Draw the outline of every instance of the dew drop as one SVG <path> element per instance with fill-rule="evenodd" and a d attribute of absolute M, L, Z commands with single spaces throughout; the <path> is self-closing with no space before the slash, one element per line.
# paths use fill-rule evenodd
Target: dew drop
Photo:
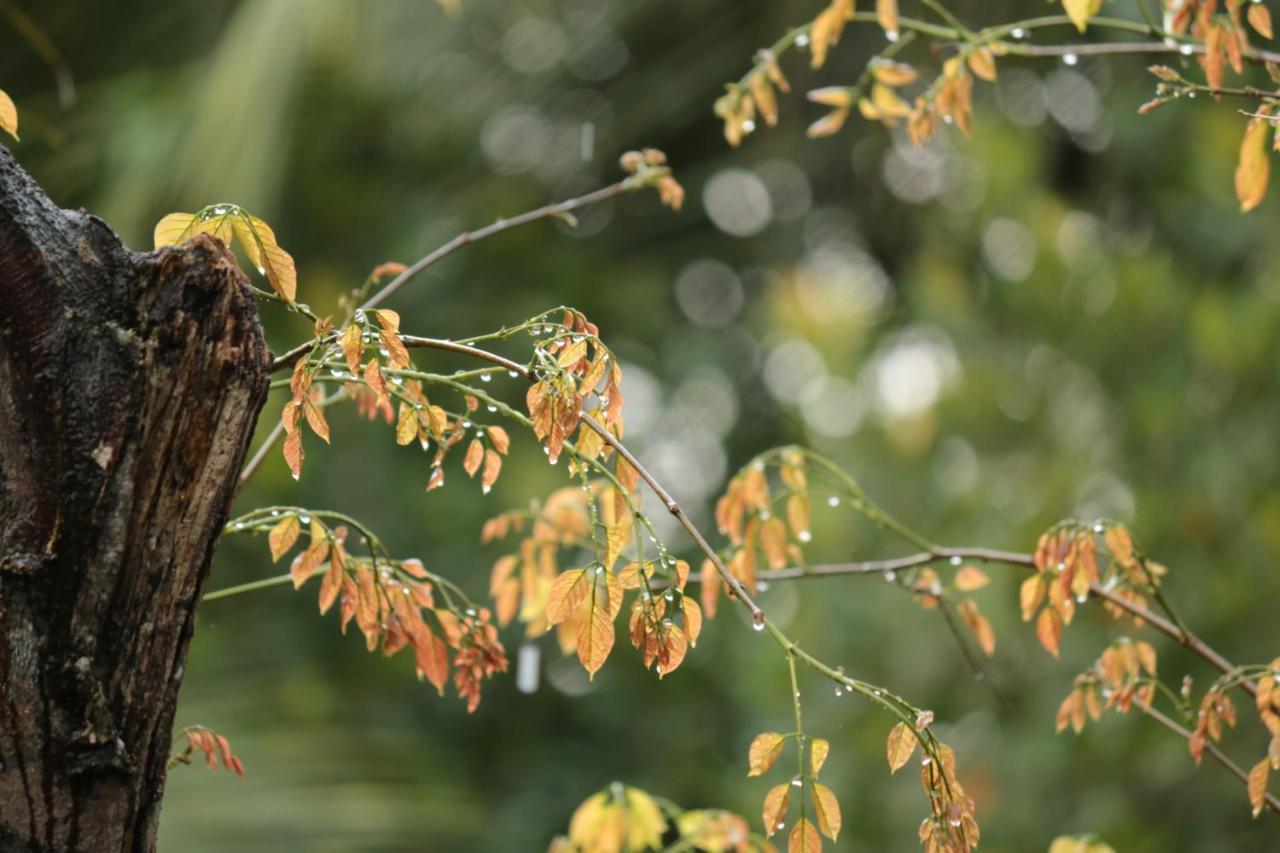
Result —
<path fill-rule="evenodd" d="M 1192 45 L 1188 44 L 1184 44 L 1179 47 L 1179 53 L 1184 56 L 1189 56 L 1194 53 L 1194 49 Z"/>
<path fill-rule="evenodd" d="M 482 374 L 480 378 L 482 382 L 487 383 L 491 382 L 492 377 L 491 374 L 486 373 Z"/>
<path fill-rule="evenodd" d="M 959 566 L 962 562 L 962 558 L 959 556 L 952 556 L 950 559 L 950 564 L 953 566 Z"/>
<path fill-rule="evenodd" d="M 827 498 L 827 505 L 834 508 L 838 506 L 840 501 L 838 497 L 834 495 Z"/>
<path fill-rule="evenodd" d="M 797 535 L 798 540 L 803 543 L 809 543 L 812 539 L 812 535 L 811 531 L 807 530 L 801 530 Z"/>
<path fill-rule="evenodd" d="M 270 516 L 274 518 L 280 516 L 280 511 L 278 510 L 271 510 L 270 515 Z"/>
<path fill-rule="evenodd" d="M 900 37 L 899 31 L 895 30 L 886 30 L 885 33 L 886 39 L 890 42 L 897 42 Z"/>
<path fill-rule="evenodd" d="M 1063 63 L 1068 66 L 1075 66 L 1078 62 L 1078 57 L 1073 53 L 1065 53 L 1062 58 Z"/>
<path fill-rule="evenodd" d="M 884 575 L 885 581 L 893 583 L 896 579 L 896 573 L 893 571 L 886 571 Z"/>
<path fill-rule="evenodd" d="M 760 579 L 757 583 L 757 590 L 760 592 L 764 592 L 768 590 L 769 586 L 768 582 Z"/>
<path fill-rule="evenodd" d="M 742 128 L 745 133 L 749 133 L 753 132 L 756 126 L 754 120 L 748 119 L 742 122 Z"/>
<path fill-rule="evenodd" d="M 1022 27 L 1017 27 L 1010 31 L 1010 36 L 1015 39 L 1021 39 L 1026 36 L 1026 32 Z"/>
<path fill-rule="evenodd" d="M 517 371 L 512 370 L 508 370 L 507 375 L 511 378 L 518 378 L 519 375 Z"/>
<path fill-rule="evenodd" d="M 753 630 L 759 632 L 764 630 L 765 624 L 764 614 L 758 610 L 753 617 Z"/>
<path fill-rule="evenodd" d="M 844 690 L 842 686 L 837 685 L 834 692 L 836 697 L 839 698 L 844 695 Z"/>
<path fill-rule="evenodd" d="M 300 524 L 305 525 L 310 524 L 311 520 L 311 516 L 307 514 L 303 514 L 299 516 L 299 520 Z"/>
<path fill-rule="evenodd" d="M 795 43 L 798 47 L 803 48 L 808 46 L 810 40 L 808 34 L 801 34 L 796 38 Z M 781 828 L 781 825 L 778 827 Z"/>
<path fill-rule="evenodd" d="M 799 777 L 792 779 L 792 786 L 797 787 L 802 787 L 802 781 Z"/>
<path fill-rule="evenodd" d="M 921 760 L 921 766 L 929 766 L 932 760 L 930 757 L 926 756 Z"/>
<path fill-rule="evenodd" d="M 1093 532 L 1100 534 L 1104 532 L 1104 526 L 1100 521 L 1093 526 Z"/>
<path fill-rule="evenodd" d="M 487 484 L 482 484 L 482 494 L 486 495 L 491 492 L 491 485 Z"/>

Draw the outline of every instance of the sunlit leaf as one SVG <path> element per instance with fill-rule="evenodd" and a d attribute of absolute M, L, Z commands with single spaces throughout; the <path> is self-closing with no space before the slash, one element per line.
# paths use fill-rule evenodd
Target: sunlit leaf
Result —
<path fill-rule="evenodd" d="M 820 738 L 813 738 L 810 742 L 810 762 L 812 775 L 816 777 L 825 763 L 830 751 L 830 744 L 826 739 Z"/>
<path fill-rule="evenodd" d="M 906 764 L 917 747 L 917 739 L 911 728 L 904 722 L 900 722 L 893 727 L 888 737 L 886 746 L 888 763 L 892 772 L 895 772 Z"/>
<path fill-rule="evenodd" d="M 170 245 L 176 245 L 182 242 L 194 233 L 194 227 L 198 215 L 191 213 L 170 213 L 163 217 L 155 227 L 153 237 L 155 249 Z"/>
<path fill-rule="evenodd" d="M 748 753 L 749 777 L 762 775 L 770 769 L 781 755 L 786 739 L 784 735 L 774 732 L 765 732 L 756 736 L 750 745 Z"/>
<path fill-rule="evenodd" d="M 1261 119 L 1253 118 L 1248 122 L 1239 152 L 1239 157 L 1234 177 L 1236 193 L 1242 212 L 1247 212 L 1257 207 L 1264 198 L 1268 186 L 1270 165 L 1268 147 L 1269 123 Z"/>
<path fill-rule="evenodd" d="M 953 581 L 955 587 L 958 591 L 967 592 L 978 590 L 986 586 L 989 582 L 988 576 L 978 568 L 971 566 L 963 566 L 956 574 Z"/>
<path fill-rule="evenodd" d="M 588 618 L 584 619 L 579 627 L 577 642 L 578 657 L 591 678 L 599 670 L 611 652 L 615 638 L 614 625 L 607 610 L 594 606 L 589 608 Z"/>
<path fill-rule="evenodd" d="M 16 106 L 11 98 L 4 90 L 0 90 L 0 129 L 9 134 L 17 141 L 18 137 L 18 115 Z"/>
<path fill-rule="evenodd" d="M 1265 806 L 1270 767 L 1270 761 L 1265 758 L 1252 767 L 1248 774 L 1247 789 L 1253 817 L 1258 817 Z"/>
<path fill-rule="evenodd" d="M 790 790 L 792 786 L 788 783 L 784 783 L 775 786 L 768 791 L 763 801 L 762 816 L 763 825 L 767 836 L 772 836 L 784 823 L 789 801 Z"/>
<path fill-rule="evenodd" d="M 268 536 L 268 540 L 273 562 L 279 560 L 295 543 L 299 537 L 301 529 L 299 520 L 296 515 L 290 515 L 284 518 L 271 529 Z"/>
<path fill-rule="evenodd" d="M 820 853 L 822 846 L 821 837 L 812 822 L 802 818 L 792 829 L 788 841 L 788 853 Z"/>
<path fill-rule="evenodd" d="M 842 823 L 841 811 L 837 799 L 831 789 L 824 785 L 815 782 L 812 786 L 813 801 L 816 813 L 817 825 L 821 832 L 833 841 L 837 839 Z"/>
<path fill-rule="evenodd" d="M 590 588 L 590 581 L 587 568 L 564 571 L 554 581 L 549 592 L 546 608 L 546 614 L 549 624 L 554 625 L 563 621 L 576 611 L 585 599 Z"/>
<path fill-rule="evenodd" d="M 1252 2 L 1248 4 L 1247 20 L 1251 27 L 1259 34 L 1267 39 L 1273 38 L 1272 16 L 1268 8 L 1263 2 Z"/>

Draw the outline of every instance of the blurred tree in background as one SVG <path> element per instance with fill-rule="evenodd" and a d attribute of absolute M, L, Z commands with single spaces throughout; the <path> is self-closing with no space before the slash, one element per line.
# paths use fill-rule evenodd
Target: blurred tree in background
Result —
<path fill-rule="evenodd" d="M 74 99 L 18 33 L 1 31 L 0 82 L 23 108 L 22 161 L 62 206 L 88 208 L 140 248 L 163 213 L 233 200 L 265 218 L 298 261 L 301 299 L 328 306 L 383 260 L 409 262 L 463 230 L 616 180 L 618 153 L 647 144 L 666 150 L 690 196 L 678 215 L 646 196 L 625 196 L 580 213 L 578 226 L 538 223 L 452 255 L 396 299 L 415 332 L 443 337 L 496 328 L 562 303 L 585 311 L 624 363 L 629 445 L 706 529 L 723 482 L 759 449 L 795 441 L 841 462 L 888 509 L 942 543 L 1027 549 L 1060 517 L 1120 519 L 1172 570 L 1170 591 L 1185 619 L 1233 661 L 1273 656 L 1279 551 L 1280 259 L 1274 198 L 1242 217 L 1230 184 L 1243 123 L 1235 104 L 1204 99 L 1137 115 L 1154 88 L 1143 57 L 1088 56 L 1003 62 L 995 85 L 978 87 L 972 138 L 946 132 L 922 148 L 857 118 L 835 136 L 809 142 L 804 128 L 825 111 L 795 95 L 780 99 L 780 125 L 728 148 L 710 106 L 759 49 L 816 12 L 809 0 L 469 0 L 458 16 L 423 2 L 304 0 L 17 4 L 28 8 L 74 73 Z M 787 729 L 786 660 L 724 611 L 680 670 L 657 683 L 624 646 L 594 680 L 544 638 L 540 686 L 530 694 L 499 678 L 475 715 L 414 685 L 402 659 L 376 660 L 314 613 L 312 599 L 281 587 L 202 607 L 177 719 L 228 734 L 249 770 L 243 781 L 187 770 L 172 774 L 161 820 L 164 850 L 541 850 L 585 796 L 619 778 L 688 806 L 720 805 L 756 819 L 762 786 L 744 777 L 746 746 L 758 731 Z M 1144 719 L 1107 717 L 1078 736 L 1053 733 L 1057 703 L 1118 630 L 1098 612 L 1080 616 L 1053 660 L 1017 616 L 1018 576 L 994 570 L 984 602 L 1000 642 L 985 683 L 974 679 L 944 623 L 880 580 L 841 577 L 768 586 L 758 601 L 801 645 L 934 711 L 983 818 L 983 850 L 1043 850 L 1056 835 L 1094 831 L 1119 850 L 1269 849 L 1277 843 L 1271 815 L 1251 823 L 1239 782 L 1215 766 L 1196 767 L 1176 739 Z M 307 501 L 375 520 L 382 539 L 483 597 L 497 547 L 478 545 L 482 520 L 566 483 L 525 437 L 490 495 L 459 479 L 447 494 L 424 494 L 428 460 L 370 435 L 350 410 L 329 413 L 338 448 L 308 445 Z M 913 849 L 921 807 L 915 781 L 883 772 L 884 716 L 812 679 L 805 727 L 831 739 L 837 755 L 823 777 L 841 797 L 845 829 L 837 850 Z M 890 538 L 816 502 L 812 559 L 865 559 L 900 554 Z M 851 81 L 885 38 L 876 27 L 856 27 L 819 72 L 794 57 L 784 67 L 796 91 Z M 268 574 L 260 542 L 231 539 L 218 551 L 212 589 Z M 237 501 L 241 508 L 297 501 L 295 483 L 275 453 Z M 311 333 L 305 319 L 264 303 L 269 340 L 277 351 Z M 951 3 L 964 21 L 1006 21 L 1041 3 Z M 1162 671 L 1216 675 L 1161 638 Z M 1266 749 L 1258 731 L 1238 736 L 1249 755 Z M 673 548 L 685 546 L 669 519 L 657 519 Z"/>

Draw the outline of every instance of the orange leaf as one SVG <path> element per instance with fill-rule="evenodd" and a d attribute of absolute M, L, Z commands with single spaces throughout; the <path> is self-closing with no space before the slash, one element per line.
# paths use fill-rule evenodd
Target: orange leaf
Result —
<path fill-rule="evenodd" d="M 812 786 L 812 792 L 818 826 L 822 833 L 835 842 L 842 825 L 841 811 L 837 799 L 831 789 L 824 785 L 815 782 Z"/>
<path fill-rule="evenodd" d="M 273 562 L 278 561 L 296 542 L 300 535 L 300 525 L 298 517 L 293 514 L 284 518 L 270 530 L 268 540 Z"/>
<path fill-rule="evenodd" d="M 1254 30 L 1267 39 L 1273 38 L 1272 18 L 1269 10 L 1262 2 L 1253 2 L 1248 5 L 1247 20 Z"/>
<path fill-rule="evenodd" d="M 1020 587 L 1020 605 L 1023 621 L 1030 621 L 1033 617 L 1036 610 L 1042 602 L 1046 593 L 1046 584 L 1042 574 L 1038 573 L 1023 581 Z"/>
<path fill-rule="evenodd" d="M 963 566 L 956 574 L 953 581 L 956 589 L 963 592 L 975 591 L 986 586 L 989 582 L 988 576 L 978 568 L 971 566 Z"/>
<path fill-rule="evenodd" d="M 589 590 L 590 584 L 587 574 L 588 570 L 584 568 L 568 570 L 562 573 L 555 579 L 548 594 L 546 609 L 546 616 L 549 624 L 555 625 L 563 621 L 575 612 L 585 599 Z"/>
<path fill-rule="evenodd" d="M 468 475 L 473 477 L 479 469 L 484 457 L 484 448 L 482 443 L 477 439 L 473 439 L 469 445 L 465 455 L 463 467 Z"/>
<path fill-rule="evenodd" d="M 820 853 L 822 846 L 822 842 L 817 830 L 809 820 L 802 818 L 793 828 L 789 836 L 788 845 L 788 853 Z"/>
<path fill-rule="evenodd" d="M 752 777 L 762 775 L 770 769 L 780 756 L 786 739 L 784 735 L 774 732 L 767 732 L 757 735 L 750 745 L 748 754 L 749 768 L 748 776 Z"/>
<path fill-rule="evenodd" d="M 702 614 L 698 603 L 688 596 L 683 596 L 680 601 L 684 619 L 683 629 L 684 635 L 690 646 L 696 646 L 702 625 Z"/>
<path fill-rule="evenodd" d="M 1036 634 L 1042 644 L 1053 656 L 1058 657 L 1059 653 L 1059 643 L 1062 631 L 1062 621 L 1057 612 L 1048 607 L 1041 611 L 1036 624 Z"/>
<path fill-rule="evenodd" d="M 589 617 L 583 620 L 578 630 L 577 645 L 578 657 L 591 678 L 600 669 L 610 653 L 615 639 L 614 625 L 607 610 L 599 607 L 591 607 Z"/>
<path fill-rule="evenodd" d="M 508 452 L 510 440 L 508 434 L 505 429 L 499 426 L 488 426 L 486 430 L 489 440 L 494 449 L 504 455 Z"/>
<path fill-rule="evenodd" d="M 1265 196 L 1269 179 L 1269 155 L 1267 141 L 1270 129 L 1270 123 L 1261 119 L 1254 118 L 1249 121 L 1240 147 L 1238 163 L 1235 172 L 1235 188 L 1241 211 L 1246 212 L 1257 207 Z"/>
<path fill-rule="evenodd" d="M 322 581 L 319 594 L 319 610 L 322 615 L 332 607 L 340 591 L 343 574 L 340 554 L 342 549 L 338 546 L 332 548 L 330 566 Z"/>
<path fill-rule="evenodd" d="M 763 825 L 767 836 L 771 836 L 783 826 L 789 802 L 790 783 L 775 786 L 769 790 L 764 799 L 762 813 Z"/>
<path fill-rule="evenodd" d="M 892 774 L 906 764 L 916 749 L 917 741 L 915 734 L 905 722 L 900 722 L 892 728 L 887 740 L 887 758 Z"/>
<path fill-rule="evenodd" d="M 1247 785 L 1249 799 L 1252 809 L 1252 814 L 1254 818 L 1258 817 L 1265 806 L 1270 765 L 1269 759 L 1264 758 L 1253 767 L 1248 774 Z"/>

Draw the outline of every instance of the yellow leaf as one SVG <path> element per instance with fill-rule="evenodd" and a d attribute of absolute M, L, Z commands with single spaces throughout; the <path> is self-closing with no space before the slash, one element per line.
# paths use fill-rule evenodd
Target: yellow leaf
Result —
<path fill-rule="evenodd" d="M 802 542 L 808 541 L 811 536 L 810 530 L 811 526 L 809 500 L 807 494 L 792 494 L 789 498 L 787 504 L 787 520 L 793 535 Z"/>
<path fill-rule="evenodd" d="M 381 328 L 385 329 L 394 333 L 398 333 L 400 326 L 400 316 L 398 312 L 390 309 L 376 309 L 371 312 L 376 318 Z"/>
<path fill-rule="evenodd" d="M 483 471 L 481 481 L 483 491 L 487 493 L 496 481 L 500 473 L 502 466 L 502 457 L 495 451 L 491 449 L 485 451 Z"/>
<path fill-rule="evenodd" d="M 587 342 L 584 338 L 571 344 L 563 349 L 558 356 L 557 363 L 562 367 L 568 368 L 574 365 L 587 355 Z"/>
<path fill-rule="evenodd" d="M 895 40 L 899 31 L 898 7 L 897 0 L 877 0 L 876 5 L 877 21 L 891 40 Z"/>
<path fill-rule="evenodd" d="M 806 132 L 809 138 L 820 138 L 834 135 L 842 128 L 849 115 L 849 107 L 837 109 L 814 122 L 809 126 Z"/>
<path fill-rule="evenodd" d="M 554 625 L 560 623 L 573 614 L 585 599 L 590 585 L 586 568 L 569 570 L 560 574 L 554 581 L 548 594 L 546 614 L 549 624 Z"/>
<path fill-rule="evenodd" d="M 815 826 L 808 819 L 801 819 L 793 828 L 790 834 L 788 842 L 788 853 L 820 853 L 822 846 L 821 839 Z"/>
<path fill-rule="evenodd" d="M 628 824 L 626 846 L 631 850 L 658 849 L 662 847 L 662 835 L 666 832 L 667 823 L 658 804 L 648 793 L 636 788 L 628 787 L 625 794 L 628 807 Z"/>
<path fill-rule="evenodd" d="M 1273 38 L 1272 18 L 1269 9 L 1262 2 L 1253 2 L 1248 5 L 1247 20 L 1254 30 L 1267 39 Z"/>
<path fill-rule="evenodd" d="M 609 525 L 607 529 L 604 565 L 606 569 L 611 569 L 622 551 L 630 541 L 633 533 L 633 519 L 630 512 L 624 512 L 613 524 Z"/>
<path fill-rule="evenodd" d="M 762 818 L 766 836 L 772 836 L 783 825 L 789 802 L 790 784 L 786 783 L 775 786 L 769 790 L 763 801 Z"/>
<path fill-rule="evenodd" d="M 683 631 L 690 646 L 695 646 L 702 627 L 702 615 L 701 610 L 697 602 L 689 596 L 683 596 L 680 600 L 684 618 Z"/>
<path fill-rule="evenodd" d="M 989 578 L 985 573 L 975 567 L 969 566 L 963 566 L 956 574 L 954 578 L 954 585 L 958 591 L 969 592 L 984 588 L 989 582 Z"/>
<path fill-rule="evenodd" d="M 360 371 L 360 365 L 363 353 L 363 340 L 361 328 L 353 322 L 344 329 L 341 339 L 341 344 L 348 367 L 353 375 L 358 375 Z"/>
<path fill-rule="evenodd" d="M 193 234 L 197 218 L 196 214 L 188 213 L 170 213 L 163 217 L 155 227 L 153 237 L 155 249 L 168 245 L 176 245 L 182 242 Z"/>
<path fill-rule="evenodd" d="M 1080 32 L 1084 32 L 1090 18 L 1097 14 L 1101 5 L 1101 0 L 1062 0 L 1062 5 L 1068 17 Z"/>
<path fill-rule="evenodd" d="M 397 444 L 406 445 L 417 439 L 419 428 L 419 422 L 415 408 L 409 403 L 401 402 L 399 411 L 396 435 Z"/>
<path fill-rule="evenodd" d="M 290 515 L 274 526 L 269 533 L 268 540 L 273 562 L 279 560 L 296 542 L 300 535 L 300 524 L 297 516 Z"/>
<path fill-rule="evenodd" d="M 820 738 L 813 738 L 810 743 L 810 762 L 812 775 L 816 777 L 819 773 L 829 754 L 830 748 L 830 744 L 826 739 Z"/>
<path fill-rule="evenodd" d="M 786 739 L 784 735 L 774 732 L 767 732 L 757 735 L 750 745 L 748 755 L 749 769 L 748 776 L 752 777 L 762 775 L 770 769 L 780 756 Z"/>
<path fill-rule="evenodd" d="M 1248 774 L 1247 787 L 1249 799 L 1252 809 L 1252 814 L 1254 818 L 1259 816 L 1266 803 L 1267 786 L 1270 768 L 1270 761 L 1265 758 L 1255 765 Z"/>
<path fill-rule="evenodd" d="M 589 618 L 583 620 L 579 628 L 577 639 L 577 650 L 580 661 L 591 678 L 598 671 L 607 658 L 613 646 L 615 637 L 614 626 L 607 610 L 594 606 L 590 608 Z"/>
<path fill-rule="evenodd" d="M 1269 155 L 1267 149 L 1267 138 L 1271 123 L 1255 118 L 1249 121 L 1240 147 L 1239 158 L 1235 174 L 1235 188 L 1241 211 L 1246 212 L 1255 208 L 1261 203 L 1266 192 L 1269 178 Z"/>
<path fill-rule="evenodd" d="M 887 759 L 891 772 L 895 772 L 906 764 L 914 752 L 917 745 L 917 740 L 915 734 L 905 722 L 900 722 L 892 728 L 887 740 Z"/>
<path fill-rule="evenodd" d="M 252 241 L 259 253 L 258 264 L 259 268 L 267 277 L 269 282 L 278 295 L 290 302 L 294 302 L 296 295 L 296 268 L 292 257 L 280 247 L 271 228 L 262 220 L 244 213 L 243 218 L 249 229 Z"/>
<path fill-rule="evenodd" d="M 968 53 L 967 64 L 974 75 L 989 82 L 995 81 L 997 77 L 997 71 L 994 56 L 988 47 L 980 47 Z"/>
<path fill-rule="evenodd" d="M 1042 575 L 1038 573 L 1023 581 L 1020 588 L 1020 605 L 1023 621 L 1030 621 L 1046 594 L 1045 583 Z"/>
<path fill-rule="evenodd" d="M 0 129 L 10 134 L 16 141 L 18 137 L 18 115 L 16 106 L 8 94 L 0 89 Z"/>
<path fill-rule="evenodd" d="M 833 841 L 837 839 L 842 823 L 841 812 L 837 799 L 831 789 L 824 785 L 815 782 L 812 786 L 813 801 L 815 806 L 817 825 L 821 832 Z"/>
<path fill-rule="evenodd" d="M 787 564 L 787 534 L 785 525 L 777 516 L 771 516 L 761 525 L 759 535 L 759 543 L 772 569 L 784 568 Z"/>

